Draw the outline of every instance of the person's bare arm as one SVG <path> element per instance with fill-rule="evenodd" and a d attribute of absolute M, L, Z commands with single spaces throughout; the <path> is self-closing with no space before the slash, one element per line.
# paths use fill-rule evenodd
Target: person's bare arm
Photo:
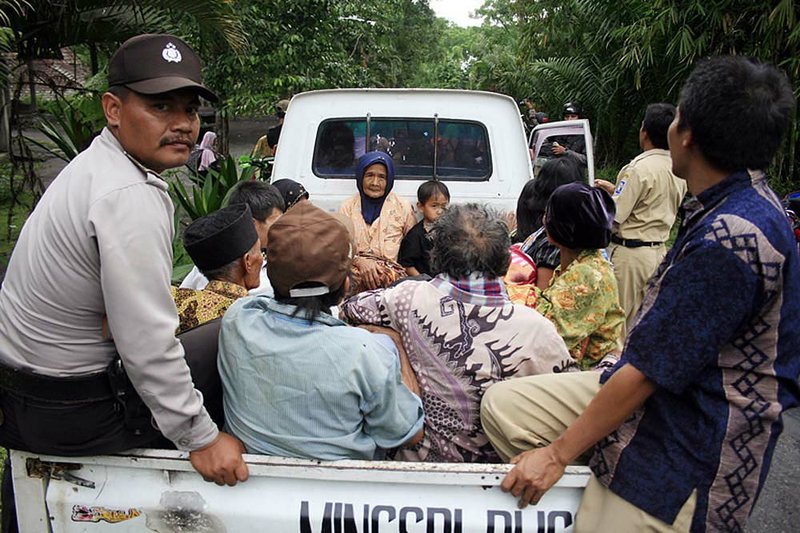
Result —
<path fill-rule="evenodd" d="M 606 180 L 596 178 L 594 181 L 594 186 L 603 189 L 608 193 L 613 195 L 616 187 L 616 185 Z"/>
<path fill-rule="evenodd" d="M 354 259 L 354 263 L 358 268 L 361 274 L 367 288 L 372 289 L 379 288 L 380 284 L 380 278 L 377 263 L 369 258 L 363 257 L 358 257 Z"/>
<path fill-rule="evenodd" d="M 420 272 L 414 267 L 412 266 L 408 266 L 410 267 L 405 267 L 406 274 L 409 276 L 419 276 Z"/>
<path fill-rule="evenodd" d="M 551 444 L 543 448 L 526 451 L 514 457 L 511 461 L 515 466 L 509 473 L 501 484 L 502 490 L 520 498 L 519 504 L 521 508 L 538 503 L 541 498 L 562 476 L 567 465 L 601 439 L 611 433 L 637 409 L 641 406 L 656 389 L 656 384 L 629 363 L 620 369 L 604 384 L 585 410 L 567 429 L 562 435 Z"/>
<path fill-rule="evenodd" d="M 389 336 L 396 346 L 399 354 L 400 369 L 402 383 L 412 392 L 420 398 L 421 394 L 418 382 L 403 345 L 402 340 L 398 332 L 391 328 L 380 326 L 366 324 L 358 326 L 376 334 L 383 334 Z"/>
<path fill-rule="evenodd" d="M 246 481 L 249 476 L 248 468 L 242 456 L 245 450 L 241 442 L 233 436 L 223 432 L 219 432 L 218 436 L 208 445 L 203 448 L 190 452 L 190 460 L 193 467 L 207 481 L 212 481 L 219 485 L 225 484 L 232 486 L 241 481 Z"/>
<path fill-rule="evenodd" d="M 536 286 L 541 290 L 543 290 L 547 288 L 554 274 L 554 270 L 546 267 L 538 267 L 537 270 Z"/>

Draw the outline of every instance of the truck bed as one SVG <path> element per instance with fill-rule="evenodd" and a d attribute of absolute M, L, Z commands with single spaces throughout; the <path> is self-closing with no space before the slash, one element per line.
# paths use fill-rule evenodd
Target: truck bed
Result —
<path fill-rule="evenodd" d="M 581 494 L 589 478 L 588 467 L 573 466 L 538 505 L 519 510 L 513 497 L 502 492 L 499 485 L 511 465 L 419 463 L 368 461 L 344 461 L 328 462 L 253 455 L 246 455 L 251 479 L 232 488 L 205 482 L 192 468 L 186 452 L 144 449 L 116 455 L 73 458 L 10 451 L 21 532 L 155 531 L 160 532 L 390 533 L 543 533 L 571 531 Z"/>

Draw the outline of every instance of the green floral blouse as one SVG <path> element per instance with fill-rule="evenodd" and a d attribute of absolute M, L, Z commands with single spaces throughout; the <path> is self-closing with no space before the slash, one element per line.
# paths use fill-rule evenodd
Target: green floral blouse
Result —
<path fill-rule="evenodd" d="M 609 353 L 621 351 L 625 315 L 619 304 L 617 283 L 610 264 L 603 256 L 600 250 L 588 249 L 582 251 L 562 274 L 560 265 L 556 269 L 548 287 L 539 294 L 536 303 L 536 309 L 555 324 L 557 330 L 564 340 L 570 353 L 584 370 L 591 368 Z"/>

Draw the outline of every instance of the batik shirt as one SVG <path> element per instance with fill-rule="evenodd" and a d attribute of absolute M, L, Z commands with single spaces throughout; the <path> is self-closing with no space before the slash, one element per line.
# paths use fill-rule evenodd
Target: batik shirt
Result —
<path fill-rule="evenodd" d="M 511 378 L 561 371 L 575 365 L 552 324 L 533 309 L 511 304 L 499 279 L 482 279 L 456 280 L 442 274 L 430 281 L 405 281 L 392 288 L 361 293 L 346 301 L 341 308 L 343 317 L 351 322 L 377 324 L 391 327 L 399 332 L 420 386 L 425 414 L 425 439 L 413 448 L 400 450 L 396 458 L 405 460 L 454 462 L 495 462 L 499 460 L 482 428 L 479 413 L 480 400 L 486 389 L 495 382 Z"/>
<path fill-rule="evenodd" d="M 736 173 L 687 202 L 681 227 L 675 244 L 651 280 L 641 308 L 630 331 L 620 363 L 601 378 L 605 382 L 620 366 L 629 363 L 657 384 L 657 390 L 633 416 L 596 446 L 591 466 L 599 481 L 624 499 L 664 522 L 671 523 L 693 490 L 697 489 L 697 503 L 691 531 L 742 531 L 767 472 L 776 440 L 782 429 L 781 411 L 798 403 L 798 374 L 800 370 L 800 268 L 796 246 L 779 202 L 761 174 Z"/>
<path fill-rule="evenodd" d="M 536 300 L 536 309 L 555 324 L 557 330 L 564 340 L 571 354 L 583 369 L 589 369 L 610 353 L 617 352 L 621 349 L 621 338 L 626 316 L 619 304 L 617 284 L 611 266 L 599 250 L 583 250 L 562 274 L 560 265 L 556 269 L 549 285 Z"/>
<path fill-rule="evenodd" d="M 211 280 L 203 290 L 184 289 L 171 287 L 171 293 L 175 302 L 179 317 L 179 326 L 176 333 L 179 334 L 194 327 L 222 316 L 236 299 L 249 295 L 247 289 L 237 284 L 219 280 Z"/>

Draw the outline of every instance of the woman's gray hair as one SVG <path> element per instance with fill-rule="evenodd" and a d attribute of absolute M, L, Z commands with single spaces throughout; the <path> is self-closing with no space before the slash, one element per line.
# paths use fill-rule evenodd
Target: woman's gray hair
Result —
<path fill-rule="evenodd" d="M 431 262 L 434 272 L 447 274 L 455 278 L 464 278 L 474 273 L 478 273 L 486 277 L 494 278 L 504 276 L 508 269 L 510 259 L 509 250 L 510 243 L 509 230 L 499 212 L 482 204 L 470 203 L 452 206 L 444 212 L 432 228 L 432 243 Z"/>

